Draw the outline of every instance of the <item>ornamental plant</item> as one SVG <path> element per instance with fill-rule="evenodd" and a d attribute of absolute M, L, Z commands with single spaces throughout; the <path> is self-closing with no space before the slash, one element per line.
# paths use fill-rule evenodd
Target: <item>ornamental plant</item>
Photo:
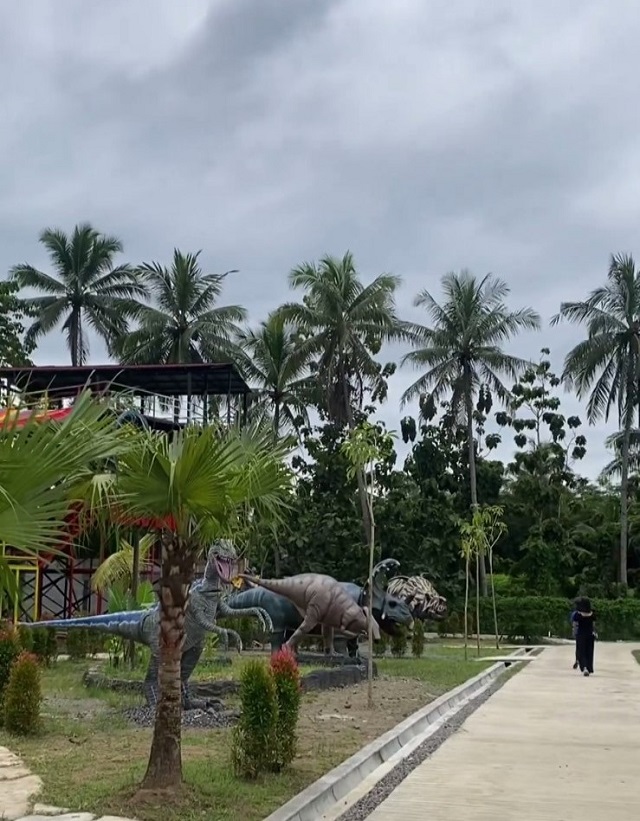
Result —
<path fill-rule="evenodd" d="M 34 654 L 22 651 L 12 666 L 8 683 L 5 689 L 4 698 L 4 723 L 7 731 L 15 735 L 34 735 L 40 728 L 40 706 L 42 698 L 41 691 L 41 668 L 37 658 Z"/>
<path fill-rule="evenodd" d="M 262 773 L 272 770 L 275 750 L 278 719 L 278 702 L 274 678 L 268 666 L 262 661 L 254 660 L 247 663 L 242 673 L 240 690 L 241 716 L 232 733 L 231 757 L 233 769 L 237 775 L 247 778 L 254 779 Z"/>
<path fill-rule="evenodd" d="M 296 732 L 299 716 L 301 693 L 300 671 L 295 656 L 289 649 L 283 648 L 271 657 L 270 667 L 275 686 L 277 705 L 278 709 L 275 735 L 274 758 L 271 769 L 278 772 L 291 763 L 295 758 L 297 746 L 297 737 Z"/>
<path fill-rule="evenodd" d="M 16 630 L 11 626 L 5 625 L 0 630 L 0 708 L 1 708 L 4 698 L 4 692 L 9 680 L 11 668 L 20 653 L 21 649 L 18 635 Z M 0 710 L 0 720 L 2 715 L 2 710 Z"/>
<path fill-rule="evenodd" d="M 411 645 L 412 655 L 416 658 L 420 658 L 424 652 L 425 640 L 425 634 L 424 625 L 421 620 L 415 620 L 411 640 Z"/>

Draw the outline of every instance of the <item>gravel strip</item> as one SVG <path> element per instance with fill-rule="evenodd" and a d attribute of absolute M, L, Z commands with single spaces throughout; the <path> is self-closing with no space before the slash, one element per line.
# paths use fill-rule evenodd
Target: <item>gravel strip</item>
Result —
<path fill-rule="evenodd" d="M 237 712 L 231 710 L 221 711 L 195 709 L 182 711 L 182 727 L 198 729 L 225 728 L 231 726 L 236 723 L 238 716 Z M 142 727 L 153 727 L 155 719 L 155 708 L 143 706 L 126 709 L 123 713 L 124 717 L 133 724 Z"/>
<path fill-rule="evenodd" d="M 486 691 L 460 710 L 417 748 L 412 754 L 402 761 L 376 784 L 369 793 L 348 809 L 339 817 L 338 821 L 362 821 L 368 817 L 412 771 L 430 756 L 452 735 L 463 725 L 466 719 L 510 679 L 509 673 L 503 673 Z"/>

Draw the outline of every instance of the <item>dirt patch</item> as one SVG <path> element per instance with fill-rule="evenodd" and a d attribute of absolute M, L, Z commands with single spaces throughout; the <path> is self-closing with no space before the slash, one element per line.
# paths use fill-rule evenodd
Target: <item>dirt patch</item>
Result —
<path fill-rule="evenodd" d="M 47 696 L 43 699 L 42 712 L 44 716 L 59 715 L 63 715 L 68 718 L 83 719 L 90 719 L 98 715 L 103 714 L 109 710 L 109 706 L 105 702 L 98 698 L 86 698 L 70 699 L 61 697 Z"/>
<path fill-rule="evenodd" d="M 345 735 L 353 736 L 356 748 L 370 742 L 439 695 L 431 691 L 422 681 L 383 676 L 374 681 L 374 711 L 367 707 L 367 682 L 341 689 L 331 690 L 307 695 L 302 703 L 299 727 L 300 753 L 311 752 L 319 744 L 330 749 L 334 744 L 333 739 L 339 735 L 342 744 Z"/>

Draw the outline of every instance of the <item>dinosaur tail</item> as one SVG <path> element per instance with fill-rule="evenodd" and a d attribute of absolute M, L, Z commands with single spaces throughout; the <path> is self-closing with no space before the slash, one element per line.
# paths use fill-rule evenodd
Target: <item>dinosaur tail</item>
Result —
<path fill-rule="evenodd" d="M 264 579 L 242 573 L 241 576 L 254 587 L 263 588 L 267 590 L 280 595 L 287 596 L 291 590 L 294 583 L 295 583 L 292 578 L 277 579 Z"/>
<path fill-rule="evenodd" d="M 61 630 L 78 629 L 82 628 L 102 631 L 112 635 L 135 640 L 139 637 L 143 621 L 149 614 L 149 610 L 142 610 L 67 619 L 58 619 L 35 622 L 22 622 L 19 626 L 27 628 L 50 628 Z"/>
<path fill-rule="evenodd" d="M 258 586 L 230 596 L 225 600 L 226 605 L 233 610 L 238 610 L 255 607 L 261 607 L 263 602 L 264 594 Z"/>

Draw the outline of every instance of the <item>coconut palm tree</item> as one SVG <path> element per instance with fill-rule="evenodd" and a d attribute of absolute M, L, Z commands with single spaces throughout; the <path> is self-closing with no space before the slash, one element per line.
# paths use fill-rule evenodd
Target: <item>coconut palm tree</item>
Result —
<path fill-rule="evenodd" d="M 354 411 L 362 407 L 365 388 L 371 388 L 374 395 L 384 395 L 385 386 L 384 371 L 375 358 L 383 343 L 400 337 L 402 327 L 395 313 L 395 291 L 400 283 L 399 277 L 386 274 L 380 275 L 367 285 L 362 284 L 352 255 L 348 250 L 341 259 L 326 255 L 317 264 L 305 263 L 291 271 L 289 279 L 291 287 L 305 291 L 301 303 L 285 303 L 277 312 L 295 328 L 299 356 L 312 364 L 317 388 L 315 392 L 319 409 L 333 422 L 353 430 L 355 426 Z M 370 543 L 371 526 L 364 475 L 360 470 L 356 473 L 366 544 Z"/>
<path fill-rule="evenodd" d="M 297 430 L 300 425 L 309 422 L 305 397 L 309 395 L 310 383 L 308 372 L 308 360 L 304 352 L 300 352 L 294 332 L 279 313 L 273 313 L 256 329 L 242 332 L 239 341 L 247 355 L 239 364 L 246 378 L 252 385 L 255 398 L 251 409 L 271 415 L 275 438 L 279 438 L 282 429 Z"/>
<path fill-rule="evenodd" d="M 354 409 L 362 404 L 364 387 L 379 389 L 383 380 L 380 364 L 375 359 L 383 343 L 399 337 L 400 325 L 395 312 L 394 293 L 400 282 L 398 277 L 386 274 L 380 275 L 367 285 L 363 284 L 356 269 L 352 254 L 348 252 L 340 259 L 330 256 L 323 257 L 318 264 L 305 263 L 290 272 L 289 280 L 291 287 L 305 291 L 301 303 L 286 303 L 278 309 L 278 314 L 291 323 L 297 332 L 299 356 L 313 362 L 322 393 L 320 407 L 334 423 L 354 427 Z"/>
<path fill-rule="evenodd" d="M 246 310 L 239 305 L 217 306 L 223 284 L 230 271 L 223 274 L 204 274 L 198 262 L 200 253 L 183 253 L 175 248 L 171 266 L 167 268 L 158 262 L 144 263 L 136 271 L 151 295 L 152 305 L 142 307 L 137 316 L 139 327 L 132 332 L 120 338 L 116 345 L 116 353 L 122 362 L 130 364 L 183 364 L 232 360 L 242 354 L 234 340 L 239 332 L 238 323 L 246 319 Z"/>
<path fill-rule="evenodd" d="M 472 512 L 478 508 L 476 469 L 476 444 L 474 440 L 474 397 L 483 385 L 505 403 L 509 397 L 509 391 L 502 380 L 505 375 L 513 380 L 531 363 L 504 352 L 503 345 L 520 331 L 539 329 L 540 316 L 529 307 L 511 311 L 505 302 L 510 290 L 503 281 L 489 274 L 480 280 L 465 269 L 459 273 L 448 273 L 442 279 L 444 302 L 438 303 L 428 290 L 421 291 L 414 300 L 414 305 L 426 308 L 431 320 L 431 326 L 405 322 L 405 332 L 415 349 L 404 356 L 401 362 L 426 371 L 403 393 L 402 404 L 414 398 L 427 396 L 436 406 L 445 395 L 450 394 L 450 406 L 453 417 L 464 417 L 467 433 L 471 504 Z M 482 593 L 486 596 L 486 575 L 483 560 L 480 564 Z"/>
<path fill-rule="evenodd" d="M 172 437 L 146 430 L 129 438 L 134 445 L 119 458 L 117 473 L 96 478 L 94 498 L 100 498 L 100 509 L 116 510 L 124 519 L 151 521 L 162 542 L 162 572 L 159 595 L 161 641 L 160 645 L 159 696 L 148 768 L 143 783 L 143 788 L 179 787 L 182 781 L 181 741 L 181 694 L 180 671 L 181 650 L 184 637 L 184 615 L 196 560 L 213 538 L 232 535 L 248 508 L 261 517 L 274 518 L 287 503 L 289 491 L 289 474 L 283 463 L 287 446 L 274 443 L 272 432 L 257 429 L 221 431 L 212 426 L 203 428 L 189 426 Z"/>
<path fill-rule="evenodd" d="M 640 358 L 640 272 L 636 269 L 633 256 L 612 254 L 606 284 L 593 290 L 584 301 L 562 303 L 559 314 L 552 318 L 552 325 L 564 319 L 575 324 L 586 325 L 587 337 L 567 354 L 564 365 L 564 377 L 575 389 L 579 399 L 589 394 L 587 408 L 588 419 L 591 424 L 601 418 L 608 419 L 612 409 L 616 407 L 619 426 L 623 433 L 620 449 L 621 493 L 620 525 L 621 529 L 618 568 L 618 582 L 627 584 L 629 458 L 634 416 L 639 406 Z"/>
<path fill-rule="evenodd" d="M 9 275 L 20 287 L 41 292 L 43 296 L 23 297 L 24 308 L 37 317 L 28 329 L 25 340 L 29 346 L 62 324 L 74 366 L 83 365 L 89 356 L 89 345 L 86 331 L 88 326 L 104 340 L 110 351 L 114 339 L 126 333 L 128 321 L 140 307 L 136 299 L 146 297 L 146 288 L 137 278 L 133 269 L 127 263 L 114 267 L 113 262 L 115 255 L 123 250 L 122 242 L 115 237 L 101 234 L 89 224 L 81 224 L 76 226 L 70 237 L 58 229 L 45 229 L 38 238 L 47 250 L 55 274 L 47 274 L 26 263 L 13 266 Z"/>

